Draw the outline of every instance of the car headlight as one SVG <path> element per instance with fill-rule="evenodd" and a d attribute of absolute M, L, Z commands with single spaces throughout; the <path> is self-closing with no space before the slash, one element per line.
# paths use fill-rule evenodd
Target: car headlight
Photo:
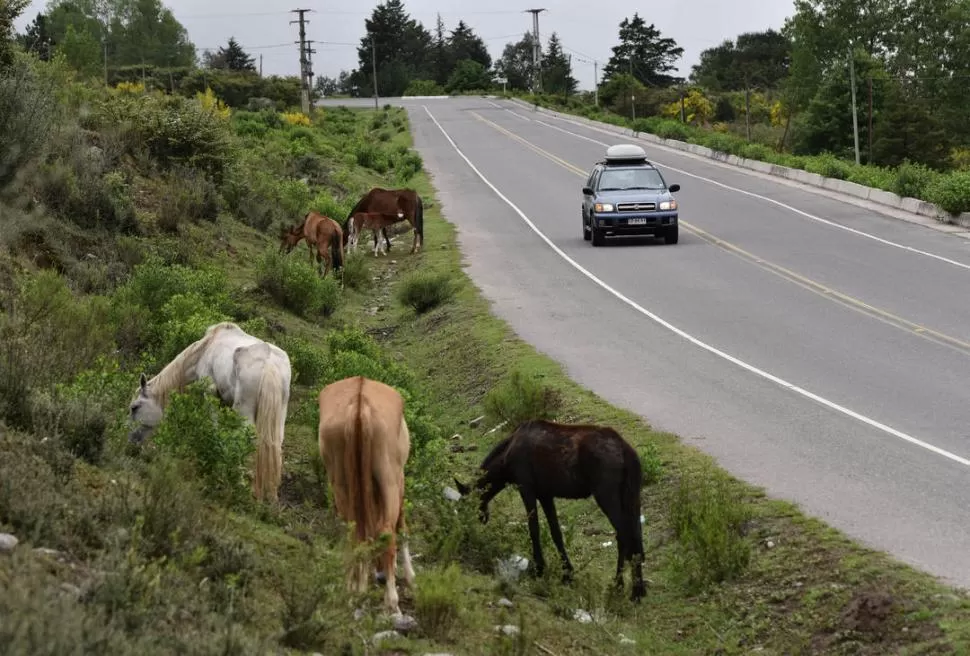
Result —
<path fill-rule="evenodd" d="M 600 212 L 610 212 L 614 211 L 614 205 L 607 203 L 596 203 L 594 206 L 594 210 L 599 213 Z"/>
<path fill-rule="evenodd" d="M 663 211 L 677 210 L 677 202 L 674 200 L 670 200 L 668 201 L 662 201 L 659 205 L 659 210 Z"/>

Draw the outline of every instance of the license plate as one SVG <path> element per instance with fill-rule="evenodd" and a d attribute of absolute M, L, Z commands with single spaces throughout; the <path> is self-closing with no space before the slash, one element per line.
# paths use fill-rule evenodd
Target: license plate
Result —
<path fill-rule="evenodd" d="M 644 218 L 630 218 L 632 219 L 628 219 L 627 224 L 630 225 L 641 225 L 646 223 L 648 219 Z"/>

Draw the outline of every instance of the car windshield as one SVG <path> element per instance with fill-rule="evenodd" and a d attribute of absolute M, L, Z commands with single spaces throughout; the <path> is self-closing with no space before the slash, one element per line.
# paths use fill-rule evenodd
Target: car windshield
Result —
<path fill-rule="evenodd" d="M 658 171 L 652 168 L 630 168 L 628 169 L 605 169 L 601 175 L 598 191 L 641 189 L 650 190 L 662 190 L 666 187 Z"/>

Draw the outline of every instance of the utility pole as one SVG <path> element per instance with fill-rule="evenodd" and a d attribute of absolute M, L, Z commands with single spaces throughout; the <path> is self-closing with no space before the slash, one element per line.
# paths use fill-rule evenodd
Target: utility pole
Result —
<path fill-rule="evenodd" d="M 872 153 L 873 131 L 873 84 L 872 77 L 868 76 L 868 101 L 869 106 L 868 117 L 868 155 L 867 164 L 872 164 Z"/>
<path fill-rule="evenodd" d="M 379 107 L 379 102 L 378 83 L 376 61 L 376 41 L 372 32 L 370 36 L 372 55 L 372 74 L 374 94 L 375 112 Z"/>
<path fill-rule="evenodd" d="M 525 12 L 533 14 L 533 73 L 532 90 L 533 94 L 540 93 L 542 89 L 540 64 L 541 60 L 541 46 L 539 32 L 539 14 L 547 10 L 544 8 L 527 9 Z"/>
<path fill-rule="evenodd" d="M 107 87 L 109 83 L 108 64 L 108 55 L 107 38 L 102 35 L 103 53 L 104 77 L 105 84 Z"/>
<path fill-rule="evenodd" d="M 312 109 L 313 82 L 314 74 L 312 67 L 312 54 L 316 54 L 317 50 L 311 48 L 311 44 L 316 42 L 312 40 L 306 40 L 306 53 L 305 57 L 307 65 L 307 70 L 306 74 L 307 78 L 307 94 L 310 107 Z"/>
<path fill-rule="evenodd" d="M 855 159 L 856 164 L 860 165 L 860 154 L 857 111 L 856 100 L 856 85 L 853 49 L 850 47 L 848 52 L 849 56 L 850 77 L 852 106 L 853 126 L 854 137 Z"/>
<path fill-rule="evenodd" d="M 299 23 L 299 31 L 300 61 L 301 87 L 301 101 L 303 113 L 309 115 L 310 111 L 310 100 L 308 80 L 309 63 L 307 59 L 307 50 L 305 26 L 309 21 L 305 19 L 305 13 L 312 10 L 306 9 L 294 9 L 290 13 L 297 13 L 300 17 L 295 21 L 290 21 L 290 24 Z"/>
<path fill-rule="evenodd" d="M 259 57 L 259 75 L 262 79 L 263 75 L 263 54 L 261 53 Z"/>
<path fill-rule="evenodd" d="M 594 92 L 595 106 L 597 107 L 599 106 L 598 97 L 598 62 L 594 60 L 593 64 L 594 66 Z"/>

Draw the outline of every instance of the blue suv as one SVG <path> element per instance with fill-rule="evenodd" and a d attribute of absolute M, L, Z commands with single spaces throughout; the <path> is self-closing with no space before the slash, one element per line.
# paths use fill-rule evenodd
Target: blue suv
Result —
<path fill-rule="evenodd" d="M 603 246 L 607 236 L 651 235 L 664 238 L 666 244 L 676 244 L 678 240 L 678 219 L 677 202 L 671 194 L 680 190 L 680 184 L 668 185 L 658 169 L 651 164 L 642 148 L 632 144 L 621 144 L 608 147 L 605 159 L 595 164 L 583 188 L 582 222 L 584 239 L 596 246 Z"/>

